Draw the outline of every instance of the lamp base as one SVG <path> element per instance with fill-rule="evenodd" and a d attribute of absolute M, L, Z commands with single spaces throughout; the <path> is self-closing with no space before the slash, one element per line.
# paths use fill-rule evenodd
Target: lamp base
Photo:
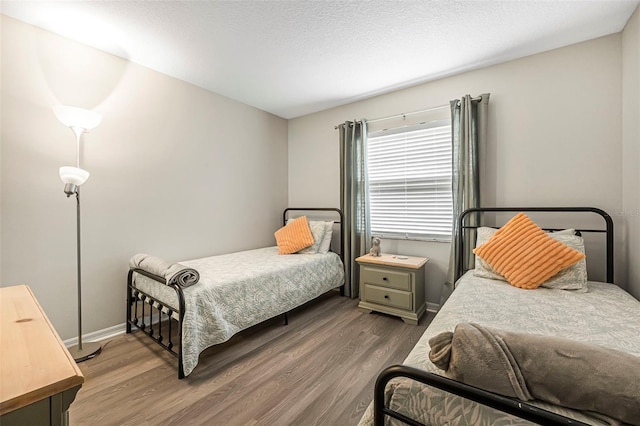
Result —
<path fill-rule="evenodd" d="M 92 358 L 96 356 L 101 352 L 102 348 L 101 344 L 96 342 L 87 342 L 82 344 L 82 350 L 79 350 L 78 345 L 75 345 L 68 348 L 68 350 L 74 359 L 77 363 L 85 361 Z"/>

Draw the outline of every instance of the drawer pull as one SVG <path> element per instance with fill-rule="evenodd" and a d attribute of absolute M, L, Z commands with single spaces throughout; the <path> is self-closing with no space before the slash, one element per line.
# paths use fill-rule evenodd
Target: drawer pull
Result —
<path fill-rule="evenodd" d="M 384 295 L 384 296 L 385 299 L 389 299 L 389 296 L 388 295 Z"/>
<path fill-rule="evenodd" d="M 383 281 L 388 281 L 388 278 L 387 277 L 383 277 Z"/>

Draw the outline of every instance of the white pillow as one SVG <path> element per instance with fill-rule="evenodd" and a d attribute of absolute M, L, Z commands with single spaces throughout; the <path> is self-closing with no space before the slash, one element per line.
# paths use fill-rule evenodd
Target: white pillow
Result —
<path fill-rule="evenodd" d="M 313 221 L 309 221 L 309 227 L 314 240 L 314 242 L 312 245 L 295 253 L 304 254 L 316 254 L 323 240 L 325 232 L 325 226 L 324 222 Z"/>
<path fill-rule="evenodd" d="M 323 254 L 329 252 L 332 240 L 332 235 L 334 222 L 325 222 L 325 231 L 323 239 L 318 250 L 318 253 L 322 253 Z"/>
<path fill-rule="evenodd" d="M 327 222 L 309 220 L 308 222 L 314 239 L 314 243 L 313 245 L 296 253 L 307 254 L 314 254 L 319 253 L 324 254 L 329 252 L 332 240 L 332 235 L 334 222 L 331 221 Z M 319 234 L 319 230 L 322 225 L 323 234 L 319 243 L 317 237 Z M 287 224 L 293 220 L 296 218 L 288 218 Z"/>

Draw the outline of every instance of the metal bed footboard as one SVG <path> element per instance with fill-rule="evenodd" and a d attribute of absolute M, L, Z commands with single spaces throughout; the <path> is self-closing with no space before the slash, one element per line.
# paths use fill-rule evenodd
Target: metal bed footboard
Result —
<path fill-rule="evenodd" d="M 527 420 L 544 425 L 586 425 L 585 423 L 531 405 L 519 400 L 506 397 L 453 380 L 437 374 L 404 365 L 397 365 L 385 368 L 379 375 L 376 381 L 374 391 L 374 426 L 380 426 L 384 425 L 385 416 L 390 416 L 412 426 L 424 426 L 423 424 L 386 407 L 384 394 L 387 383 L 393 378 L 400 377 L 411 379 Z M 487 212 L 539 212 L 562 213 L 592 213 L 600 216 L 604 223 L 602 227 L 594 229 L 575 229 L 579 233 L 605 233 L 605 268 L 606 282 L 613 283 L 614 279 L 614 260 L 613 256 L 614 244 L 613 221 L 609 214 L 599 208 L 589 207 L 488 207 L 467 209 L 458 217 L 457 254 L 459 261 L 455 276 L 455 282 L 471 267 L 465 263 L 465 243 L 469 245 L 469 240 L 473 233 L 468 232 L 482 226 L 482 219 L 481 214 Z M 544 228 L 548 231 L 555 231 L 560 229 L 552 228 Z"/>
<path fill-rule="evenodd" d="M 392 379 L 399 377 L 408 378 L 482 404 L 538 424 L 551 426 L 564 425 L 588 426 L 587 424 L 534 406 L 519 400 L 502 396 L 426 371 L 403 365 L 397 365 L 386 368 L 382 371 L 376 380 L 374 394 L 374 426 L 384 426 L 385 414 L 412 426 L 425 426 L 424 424 L 403 415 L 386 407 L 384 395 L 387 383 Z"/>
<path fill-rule="evenodd" d="M 165 279 L 141 269 L 133 268 L 128 272 L 127 285 L 127 310 L 126 333 L 130 335 L 133 326 L 142 331 L 154 341 L 178 359 L 178 379 L 185 378 L 182 361 L 182 324 L 184 319 L 185 305 L 184 296 L 181 286 L 175 283 L 167 284 Z M 133 286 L 133 273 L 138 273 L 154 280 L 163 285 L 167 285 L 176 291 L 178 302 L 178 311 L 162 302 Z M 172 328 L 173 313 L 178 314 L 177 325 L 177 342 L 173 343 Z M 162 324 L 165 319 L 167 323 L 167 337 L 164 336 Z M 149 306 L 149 324 L 146 323 L 145 306 Z M 156 311 L 156 321 L 154 321 L 154 311 Z M 138 315 L 141 307 L 140 318 Z"/>
<path fill-rule="evenodd" d="M 175 283 L 167 284 L 163 278 L 141 269 L 133 268 L 128 272 L 127 295 L 127 310 L 126 333 L 130 335 L 133 326 L 143 332 L 159 345 L 177 358 L 178 362 L 178 380 L 185 377 L 183 364 L 182 327 L 184 318 L 185 306 L 184 294 L 180 285 Z M 133 273 L 139 273 L 156 281 L 163 285 L 167 285 L 175 290 L 178 298 L 178 311 L 133 285 Z M 177 342 L 173 342 L 172 329 L 172 320 L 177 322 L 176 329 Z M 167 336 L 163 336 L 163 320 L 167 321 Z M 288 325 L 288 312 L 283 313 L 284 325 Z M 149 309 L 148 318 L 145 313 L 147 305 Z M 178 315 L 178 320 L 173 317 L 174 313 Z M 154 310 L 157 314 L 154 322 Z M 140 317 L 138 315 L 141 307 Z M 144 322 L 148 319 L 149 323 Z M 155 324 L 157 328 L 153 329 Z"/>

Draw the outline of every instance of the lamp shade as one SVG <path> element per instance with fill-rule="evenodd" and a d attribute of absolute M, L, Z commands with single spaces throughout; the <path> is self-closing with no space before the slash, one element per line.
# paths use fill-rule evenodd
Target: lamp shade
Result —
<path fill-rule="evenodd" d="M 62 181 L 66 184 L 72 184 L 78 186 L 82 185 L 88 179 L 90 174 L 88 171 L 75 167 L 68 166 L 64 166 L 59 168 L 59 174 Z"/>
<path fill-rule="evenodd" d="M 87 130 L 93 129 L 99 125 L 102 119 L 102 115 L 94 111 L 76 107 L 58 105 L 53 107 L 54 112 L 59 121 L 69 127 L 75 127 Z"/>

